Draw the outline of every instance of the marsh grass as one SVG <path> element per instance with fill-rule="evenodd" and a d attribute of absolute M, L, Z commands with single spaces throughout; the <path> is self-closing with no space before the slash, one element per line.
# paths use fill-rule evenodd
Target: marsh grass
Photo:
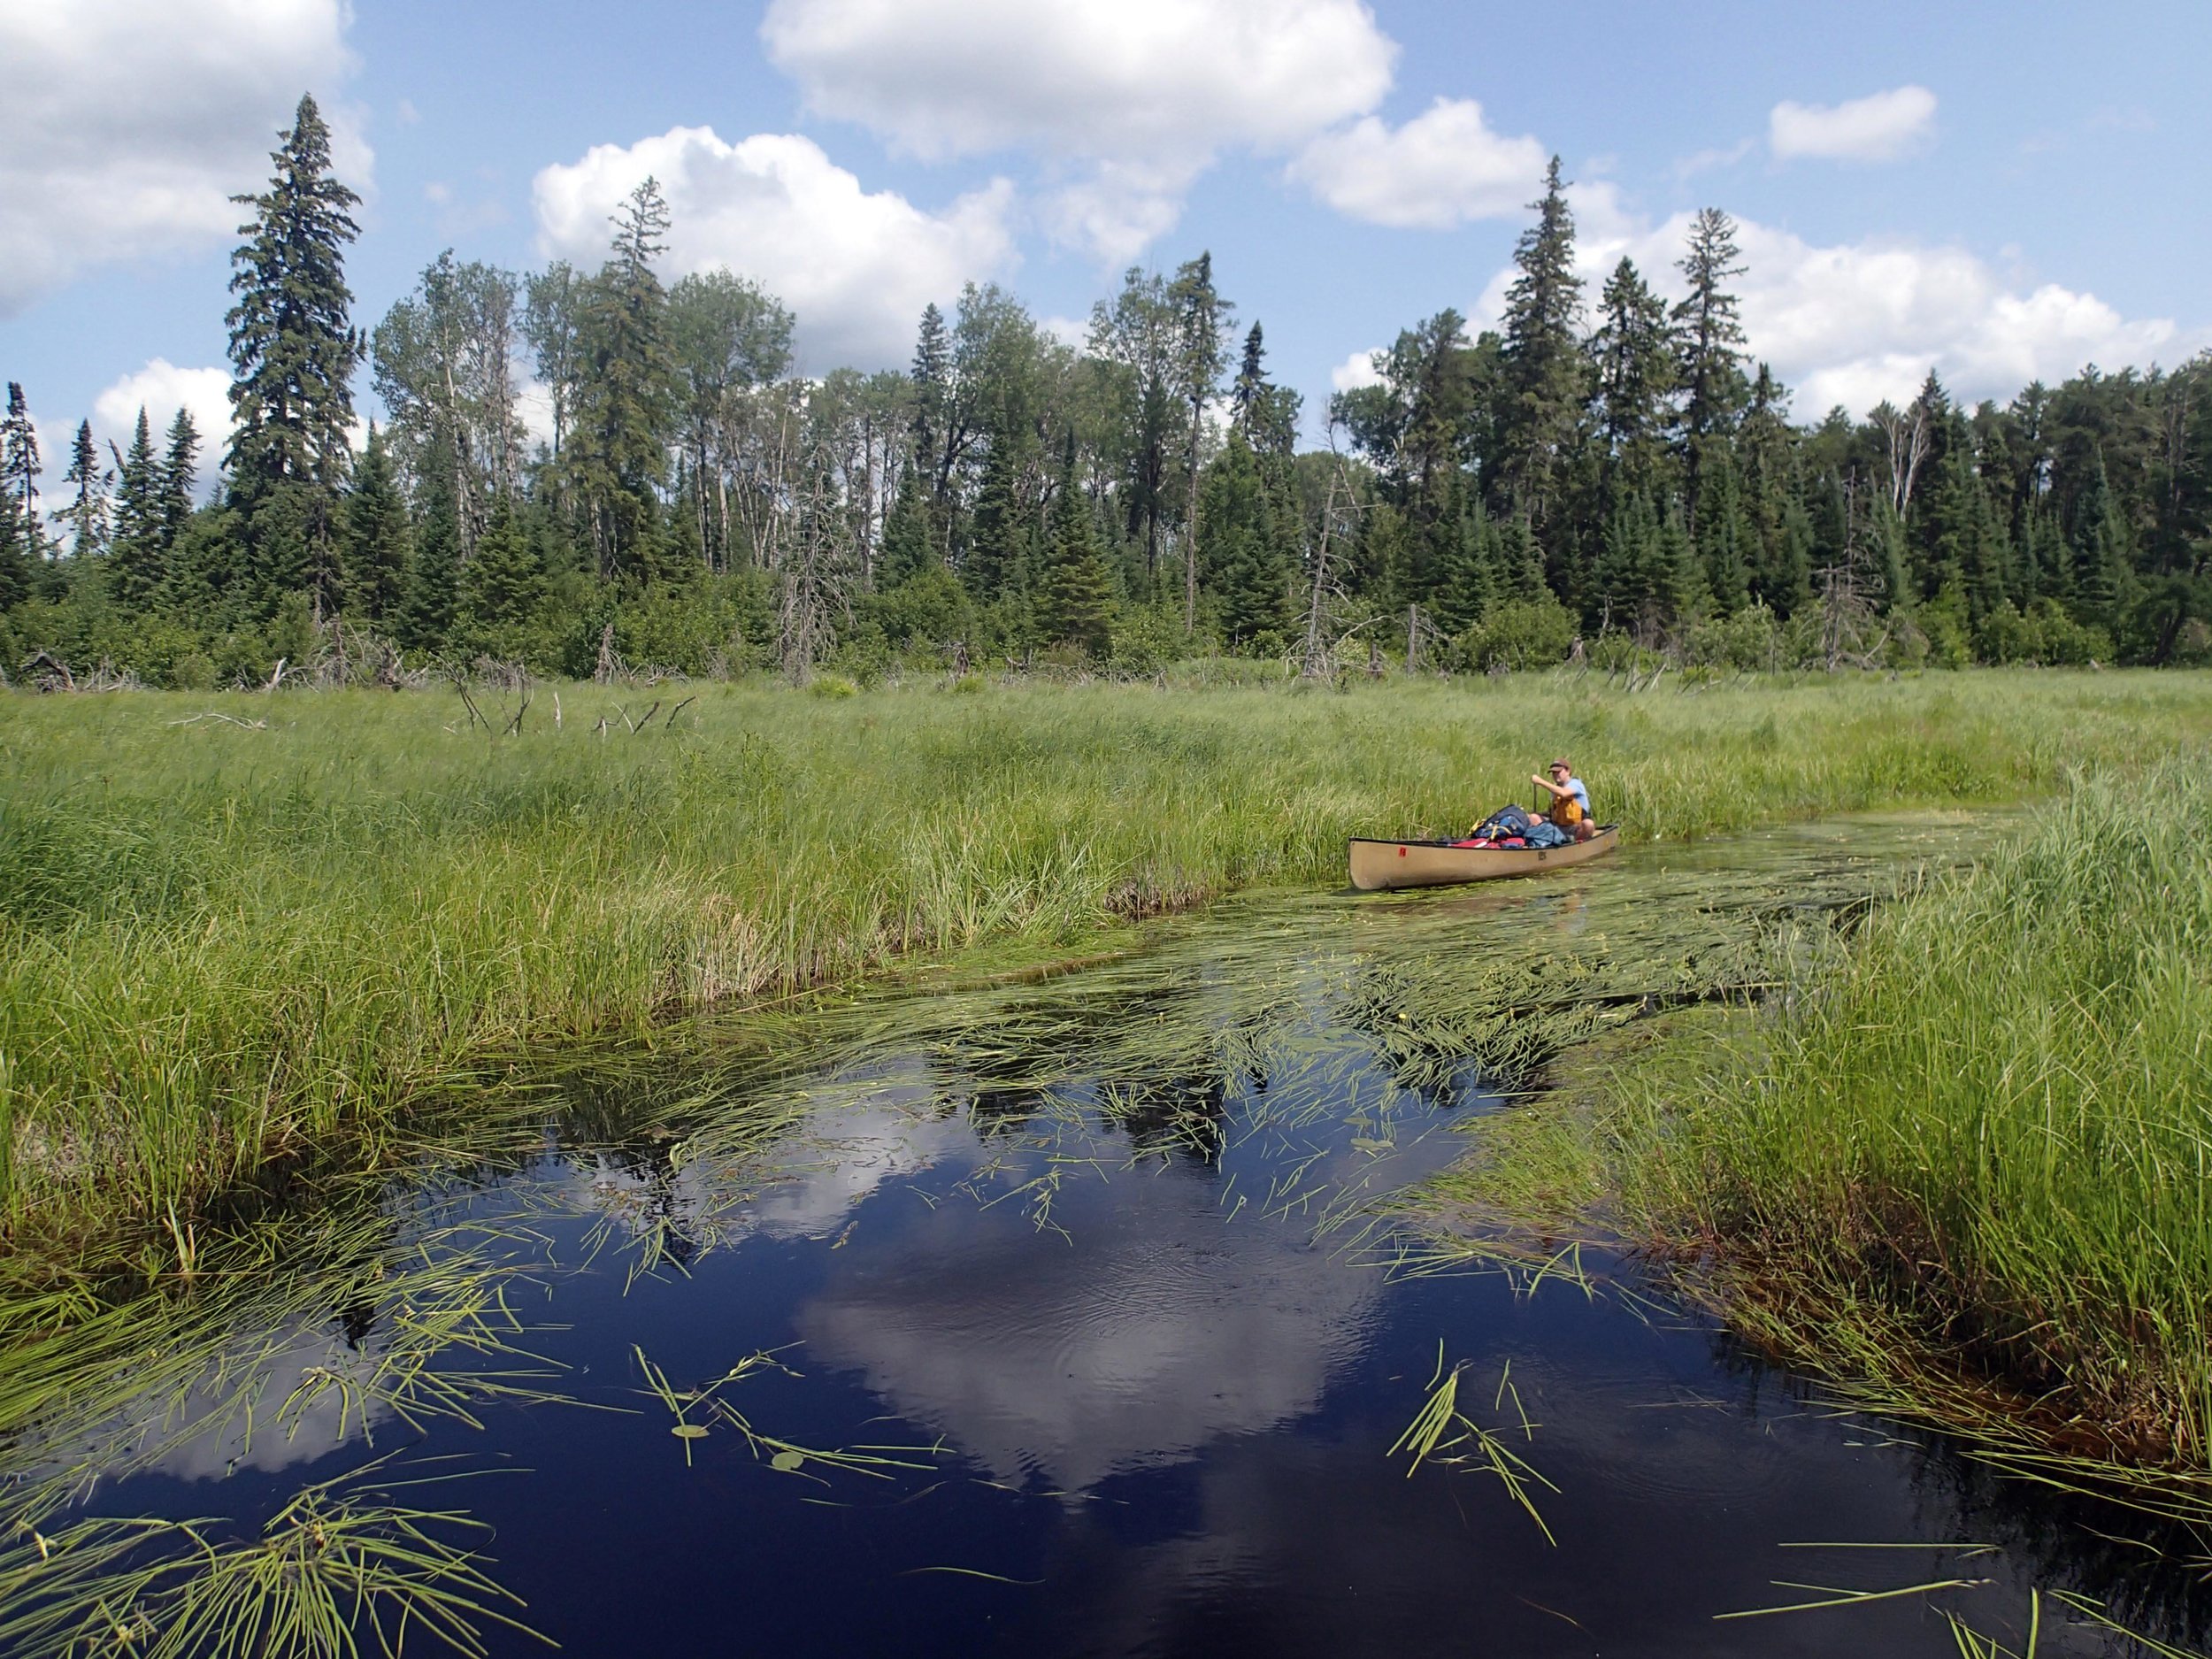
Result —
<path fill-rule="evenodd" d="M 2155 1513 L 2212 1522 L 2212 769 L 2198 759 L 2135 778 L 2083 780 L 1968 869 L 1864 918 L 1849 947 L 1805 975 L 1796 995 L 1755 1016 L 1708 1016 L 1650 1048 L 1617 1051 L 1571 1099 L 1482 1128 L 1476 1159 L 1439 1186 L 1438 1199 L 1518 1225 L 1597 1234 L 1642 1248 L 1759 1348 L 1834 1379 L 1855 1402 L 1968 1434 L 1977 1454 L 2036 1481 L 2095 1487 Z"/>
<path fill-rule="evenodd" d="M 1093 947 L 1127 922 L 1256 885 L 1335 885 L 1347 833 L 1453 831 L 1524 785 L 1532 756 L 1568 749 L 1639 840 L 1725 833 L 1763 820 L 1900 803 L 2003 800 L 2050 788 L 2075 760 L 2121 761 L 2212 729 L 2212 698 L 2195 677 L 1989 675 L 1625 697 L 1571 680 L 1390 687 L 1353 695 L 1041 687 L 964 697 L 907 688 L 827 702 L 741 687 L 703 689 L 675 728 L 597 734 L 591 689 L 574 688 L 572 718 L 493 741 L 453 722 L 443 697 L 375 694 L 0 700 L 0 1225 L 17 1261 L 136 1251 L 189 1233 L 217 1196 L 308 1162 L 362 1168 L 393 1155 L 406 1106 L 480 1093 L 516 1055 L 585 1039 L 640 1034 L 673 1014 L 848 980 L 910 955 L 995 951 L 1021 958 Z M 173 721 L 233 703 L 266 727 Z"/>

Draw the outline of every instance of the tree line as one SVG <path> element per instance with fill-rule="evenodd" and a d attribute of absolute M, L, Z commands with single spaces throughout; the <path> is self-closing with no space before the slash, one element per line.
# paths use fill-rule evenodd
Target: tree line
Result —
<path fill-rule="evenodd" d="M 489 659 L 581 675 L 615 658 L 694 672 L 1052 662 L 1134 671 L 1208 651 L 1333 664 L 1348 647 L 1443 668 L 1519 667 L 1585 657 L 1727 663 L 2200 662 L 2212 657 L 2212 356 L 2170 371 L 2097 371 L 1967 408 L 1931 373 L 1911 403 L 1796 422 L 1786 388 L 1749 355 L 1732 282 L 1745 272 L 1729 216 L 1709 208 L 1690 227 L 1673 303 L 1624 257 L 1592 295 L 1576 272 L 1573 217 L 1555 158 L 1523 236 L 1501 326 L 1475 334 L 1448 308 L 1373 357 L 1374 381 L 1333 396 L 1317 446 L 1299 394 L 1271 380 L 1262 325 L 1242 326 L 1205 253 L 1168 273 L 1133 268 L 1071 345 L 996 286 L 969 286 L 949 314 L 926 308 L 907 372 L 794 373 L 792 312 L 755 281 L 723 270 L 663 279 L 669 209 L 650 179 L 623 203 L 601 266 L 517 273 L 442 254 L 373 328 L 355 326 L 343 265 L 358 198 L 332 175 L 327 130 L 310 97 L 282 139 L 233 258 L 231 430 L 216 457 L 182 411 L 159 440 L 142 410 L 127 451 L 79 426 L 54 490 L 19 384 L 0 422 L 0 657 L 111 666 L 158 684 L 226 684 L 373 641 L 389 663 Z M 365 370 L 384 414 L 360 434 L 352 394 Z"/>

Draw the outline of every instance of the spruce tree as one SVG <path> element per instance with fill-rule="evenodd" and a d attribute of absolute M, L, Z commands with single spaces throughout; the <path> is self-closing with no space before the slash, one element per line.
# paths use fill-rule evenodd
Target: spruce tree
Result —
<path fill-rule="evenodd" d="M 1198 486 L 1205 410 L 1217 396 L 1225 364 L 1222 336 L 1234 309 L 1218 292 L 1213 281 L 1210 252 L 1180 266 L 1169 293 L 1178 312 L 1176 377 L 1186 415 L 1185 626 L 1187 633 L 1194 630 L 1198 594 L 1198 532 L 1202 503 Z"/>
<path fill-rule="evenodd" d="M 134 608 L 144 606 L 164 582 L 168 540 L 161 497 L 161 470 L 153 448 L 148 413 L 142 405 L 139 411 L 131 448 L 122 461 L 118 481 L 112 554 L 108 571 L 111 591 L 124 603 Z"/>
<path fill-rule="evenodd" d="M 1262 462 L 1240 429 L 1233 429 L 1223 452 L 1207 469 L 1203 488 L 1200 557 L 1206 584 L 1218 601 L 1220 626 L 1232 647 L 1249 649 L 1256 644 L 1277 646 L 1288 626 L 1289 572 L 1280 557 L 1280 545 Z"/>
<path fill-rule="evenodd" d="M 1074 436 L 1069 433 L 1051 519 L 1049 554 L 1037 603 L 1037 623 L 1041 637 L 1053 643 L 1077 643 L 1094 658 L 1103 658 L 1110 649 L 1113 602 L 1110 580 L 1098 545 L 1090 507 L 1076 477 Z"/>
<path fill-rule="evenodd" d="M 2074 603 L 2077 614 L 2083 622 L 2113 630 L 2130 588 L 2132 572 L 2131 541 L 2122 510 L 2115 499 L 2103 456 L 2099 454 L 2094 469 L 2077 501 L 2071 542 Z"/>
<path fill-rule="evenodd" d="M 254 211 L 233 257 L 234 304 L 227 315 L 234 428 L 227 455 L 231 501 L 244 530 L 250 557 L 271 606 L 280 590 L 303 589 L 324 610 L 337 605 L 336 513 L 338 493 L 349 470 L 350 380 L 362 355 L 362 340 L 349 320 L 351 296 L 343 278 L 343 250 L 358 234 L 350 212 L 360 198 L 332 177 L 329 134 L 312 96 L 303 96 L 273 158 L 275 172 L 266 192 L 233 199 Z"/>
<path fill-rule="evenodd" d="M 457 592 L 455 632 L 472 647 L 503 657 L 519 655 L 519 648 L 546 597 L 546 578 L 540 554 L 511 499 L 502 496 L 495 505 L 492 517 L 470 560 L 462 567 Z"/>
<path fill-rule="evenodd" d="M 888 591 L 911 580 L 934 560 L 934 550 L 929 533 L 929 519 L 921 481 L 921 467 L 910 459 L 902 467 L 893 503 L 885 518 L 877 576 L 878 589 Z"/>
<path fill-rule="evenodd" d="M 1455 636 L 1482 619 L 1498 601 L 1497 535 L 1478 497 L 1461 485 L 1455 492 L 1453 517 L 1454 539 L 1438 571 L 1430 603 L 1438 624 L 1448 635 Z"/>
<path fill-rule="evenodd" d="M 1591 342 L 1608 496 L 1632 494 L 1652 495 L 1663 488 L 1663 470 L 1666 457 L 1664 430 L 1675 380 L 1673 339 L 1665 303 L 1649 288 L 1631 260 L 1624 257 L 1606 283 L 1601 296 L 1601 324 Z"/>
<path fill-rule="evenodd" d="M 675 363 L 667 334 L 667 296 L 654 268 L 671 220 L 657 180 L 649 177 L 633 192 L 615 218 L 614 257 L 592 281 L 585 302 L 584 356 L 587 370 L 579 388 L 570 468 L 585 506 L 602 574 L 651 578 L 660 560 L 659 487 L 665 481 L 675 417 Z"/>
<path fill-rule="evenodd" d="M 1685 397 L 1682 412 L 1687 516 L 1692 527 L 1696 526 L 1710 449 L 1725 442 L 1744 401 L 1745 386 L 1741 365 L 1745 339 L 1736 296 L 1727 289 L 1728 280 L 1743 273 L 1732 219 L 1718 209 L 1706 208 L 1694 220 L 1687 251 L 1678 265 L 1690 290 L 1671 313 L 1678 337 L 1678 378 Z"/>
<path fill-rule="evenodd" d="M 88 421 L 81 422 L 72 445 L 71 458 L 63 480 L 76 491 L 69 505 L 56 514 L 57 522 L 67 527 L 73 557 L 81 559 L 96 558 L 107 552 L 110 533 L 110 488 L 115 476 L 111 471 L 101 467 L 99 454 Z"/>
<path fill-rule="evenodd" d="M 169 429 L 159 479 L 163 544 L 165 552 L 173 548 L 193 514 L 197 487 L 196 465 L 200 437 L 189 411 L 180 406 Z"/>
<path fill-rule="evenodd" d="M 1025 580 L 1032 528 L 1019 495 L 1021 436 L 1001 417 L 994 417 L 988 427 L 983 472 L 972 519 L 963 572 L 968 587 L 979 603 L 988 605 L 1019 590 Z"/>
<path fill-rule="evenodd" d="M 1752 534 L 1742 510 L 1735 470 L 1726 448 L 1716 448 L 1711 453 L 1707 485 L 1706 508 L 1696 535 L 1706 588 L 1719 614 L 1733 615 L 1748 603 L 1750 586 L 1747 551 Z"/>
<path fill-rule="evenodd" d="M 416 519 L 404 594 L 395 631 L 402 646 L 422 654 L 434 654 L 444 649 L 456 611 L 458 570 L 458 541 L 456 503 L 434 474 L 426 481 Z"/>
<path fill-rule="evenodd" d="M 349 579 L 349 606 L 353 618 L 371 624 L 383 624 L 397 618 L 405 602 L 409 576 L 411 527 L 383 435 L 373 421 L 365 451 L 355 469 L 353 485 L 343 507 L 344 555 Z"/>
<path fill-rule="evenodd" d="M 1501 363 L 1504 378 L 1495 449 L 1506 495 L 1497 505 L 1513 504 L 1540 530 L 1549 526 L 1559 501 L 1560 479 L 1585 400 L 1586 361 L 1578 342 L 1582 286 L 1573 269 L 1574 223 L 1564 196 L 1560 159 L 1555 155 L 1547 169 L 1545 195 L 1532 205 L 1539 218 L 1517 242 L 1514 257 L 1518 274 L 1507 291 Z"/>
<path fill-rule="evenodd" d="M 36 432 L 20 382 L 8 382 L 5 417 L 0 420 L 0 488 L 12 499 L 32 558 L 42 554 L 45 544 L 38 504 L 37 481 L 42 471 Z"/>

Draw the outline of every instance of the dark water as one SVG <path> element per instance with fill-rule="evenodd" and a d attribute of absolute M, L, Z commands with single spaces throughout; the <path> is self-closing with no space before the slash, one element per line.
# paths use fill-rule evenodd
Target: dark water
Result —
<path fill-rule="evenodd" d="M 2172 1640 L 2190 1634 L 2193 1581 L 2118 1542 L 2128 1519 L 1996 1475 L 1954 1448 L 1833 1408 L 1698 1320 L 1644 1295 L 1633 1266 L 1585 1257 L 1593 1280 L 1416 1271 L 1377 1205 L 1453 1160 L 1471 1116 L 1531 1109 L 1494 1091 L 1500 1065 L 1405 1039 L 1448 1012 L 1478 963 L 1560 986 L 1563 958 L 1613 956 L 1609 993 L 1659 988 L 1655 939 L 1711 956 L 1796 926 L 1810 939 L 1913 861 L 1953 856 L 1970 826 L 1834 826 L 1684 853 L 1632 849 L 1609 868 L 1489 892 L 1245 902 L 1179 928 L 1152 954 L 1038 986 L 862 1010 L 810 1065 L 753 1061 L 671 1091 L 650 1063 L 578 1080 L 537 1152 L 433 1173 L 384 1200 L 383 1251 L 470 1252 L 515 1317 L 505 1339 L 534 1362 L 409 1335 L 458 1292 L 401 1288 L 255 1338 L 262 1357 L 163 1407 L 153 1467 L 100 1481 L 75 1514 L 265 1517 L 305 1485 L 396 1453 L 384 1472 L 493 1471 L 407 1494 L 487 1522 L 493 1574 L 570 1654 L 1956 1655 L 1944 1608 L 2017 1648 L 2032 1589 L 2081 1591 Z M 369 1398 L 370 1448 L 326 1390 L 273 1425 L 311 1365 L 363 1374 L 412 1341 L 443 1375 L 527 1368 L 566 1402 L 474 1400 L 469 1423 Z M 1441 1367 L 1459 1367 L 1458 1404 L 1527 1465 L 1533 1517 L 1486 1465 L 1390 1456 Z M 764 1351 L 774 1358 L 712 1392 L 771 1443 L 753 1443 L 703 1398 L 684 1408 L 706 1435 L 680 1440 L 642 1362 L 687 1393 Z M 1839 1609 L 1730 1621 L 1717 1614 L 1873 1590 L 1955 1578 L 1985 1584 Z M 2047 1600 L 2041 1654 L 2139 1652 Z M 784 1447 L 874 1449 L 875 1471 L 768 1460 Z M 178 1425 L 228 1394 L 263 1402 L 250 1435 L 236 1412 L 197 1433 Z M 151 1445 L 144 1402 L 92 1446 Z M 543 1651 L 524 1635 L 487 1625 L 494 1654 Z"/>

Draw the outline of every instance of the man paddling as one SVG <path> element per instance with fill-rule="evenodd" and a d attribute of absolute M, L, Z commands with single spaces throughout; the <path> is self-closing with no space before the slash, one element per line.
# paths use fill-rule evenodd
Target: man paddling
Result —
<path fill-rule="evenodd" d="M 1551 795 L 1551 804 L 1537 821 L 1549 823 L 1577 841 L 1586 840 L 1594 832 L 1588 793 L 1583 782 L 1573 775 L 1569 761 L 1563 757 L 1550 763 L 1546 774 L 1532 774 L 1532 782 Z"/>

